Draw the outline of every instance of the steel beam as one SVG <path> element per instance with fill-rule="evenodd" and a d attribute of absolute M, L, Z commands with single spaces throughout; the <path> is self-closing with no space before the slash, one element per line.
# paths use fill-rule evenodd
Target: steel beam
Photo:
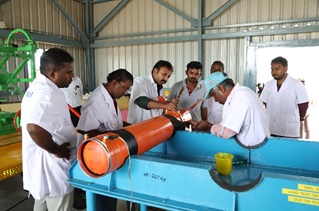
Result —
<path fill-rule="evenodd" d="M 183 13 L 175 8 L 169 5 L 165 2 L 161 0 L 154 0 L 157 2 L 161 5 L 172 11 L 184 19 L 189 21 L 192 25 L 192 26 L 196 26 L 198 24 L 197 21 Z"/>
<path fill-rule="evenodd" d="M 71 17 L 64 9 L 57 0 L 51 0 L 52 2 L 59 10 L 71 24 L 80 35 L 81 36 L 83 40 L 87 42 L 89 39 L 87 35 L 83 33 L 83 32 L 73 20 Z"/>
<path fill-rule="evenodd" d="M 227 2 L 219 8 L 213 13 L 209 16 L 210 17 L 205 18 L 203 25 L 206 26 L 211 25 L 211 21 L 221 14 L 237 1 L 238 0 L 230 0 Z"/>
<path fill-rule="evenodd" d="M 75 40 L 68 39 L 58 35 L 51 35 L 40 33 L 29 32 L 35 40 L 40 42 L 51 43 L 69 46 L 81 48 L 85 48 L 86 43 L 85 43 Z M 12 30 L 13 29 L 0 29 L 0 37 L 2 37 L 4 38 L 8 36 Z M 21 35 L 16 35 L 15 37 L 20 39 L 24 39 L 25 37 Z"/>
<path fill-rule="evenodd" d="M 107 23 L 124 7 L 129 1 L 130 0 L 123 0 L 117 5 L 116 5 L 114 9 L 104 17 L 102 21 L 90 32 L 90 36 L 91 38 L 96 36 L 96 33 L 102 29 L 105 25 Z"/>

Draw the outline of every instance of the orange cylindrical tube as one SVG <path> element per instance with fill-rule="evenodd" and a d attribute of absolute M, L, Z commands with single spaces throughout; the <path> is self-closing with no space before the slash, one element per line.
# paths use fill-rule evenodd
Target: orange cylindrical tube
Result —
<path fill-rule="evenodd" d="M 129 151 L 126 143 L 121 137 L 114 133 L 110 132 L 102 135 L 97 136 L 93 138 L 83 141 L 78 150 L 78 158 L 79 164 L 82 170 L 88 175 L 92 177 L 99 177 L 116 170 L 124 164 L 126 158 L 128 157 Z"/>
<path fill-rule="evenodd" d="M 167 118 L 163 116 L 160 116 L 144 121 L 138 124 L 132 125 L 125 127 L 125 131 L 126 130 L 133 134 L 137 142 L 138 147 L 138 151 L 137 153 L 138 155 L 142 154 L 157 145 L 168 139 L 173 135 L 174 131 L 174 127 L 170 120 Z"/>
<path fill-rule="evenodd" d="M 99 177 L 116 170 L 122 166 L 129 155 L 139 154 L 140 155 L 171 137 L 176 129 L 185 127 L 183 123 L 178 120 L 179 114 L 160 116 L 132 125 L 128 126 L 123 129 L 106 133 L 86 140 L 82 142 L 78 150 L 78 159 L 81 169 L 88 175 L 92 177 Z"/>

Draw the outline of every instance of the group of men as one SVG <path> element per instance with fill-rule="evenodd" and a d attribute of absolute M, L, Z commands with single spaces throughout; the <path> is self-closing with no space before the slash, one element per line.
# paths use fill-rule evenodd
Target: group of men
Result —
<path fill-rule="evenodd" d="M 287 74 L 287 61 L 281 57 L 275 58 L 271 63 L 271 70 L 274 80 L 266 84 L 259 99 L 254 91 L 233 81 L 224 71 L 224 64 L 218 60 L 211 65 L 211 73 L 204 82 L 199 80 L 202 74 L 202 63 L 193 61 L 186 66 L 186 79 L 178 82 L 173 85 L 166 101 L 163 86 L 174 72 L 171 62 L 161 60 L 156 63 L 148 76 L 137 77 L 134 81 L 132 74 L 124 69 L 115 70 L 107 75 L 106 81 L 95 89 L 81 109 L 81 115 L 77 127 L 78 134 L 76 135 L 70 116 L 66 100 L 64 95 L 60 88 L 68 87 L 74 77 L 73 68 L 73 57 L 67 52 L 58 48 L 53 48 L 44 52 L 40 60 L 40 74 L 29 87 L 22 101 L 22 113 L 21 120 L 23 144 L 23 173 L 24 188 L 35 198 L 34 211 L 51 210 L 72 210 L 73 200 L 73 187 L 67 182 L 68 176 L 68 170 L 76 158 L 76 150 L 84 135 L 95 136 L 111 130 L 118 130 L 129 124 L 134 124 L 161 115 L 166 110 L 174 111 L 191 109 L 191 114 L 193 119 L 190 123 L 194 130 L 209 131 L 213 134 L 225 138 L 234 137 L 242 147 L 252 148 L 260 146 L 271 134 L 286 137 L 299 137 L 300 135 L 296 129 L 304 117 L 308 104 L 308 98 L 303 86 Z M 116 100 L 126 94 L 131 89 L 128 118 L 128 122 L 123 122 Z M 100 209 L 116 211 L 116 200 L 109 197 L 101 197 Z"/>

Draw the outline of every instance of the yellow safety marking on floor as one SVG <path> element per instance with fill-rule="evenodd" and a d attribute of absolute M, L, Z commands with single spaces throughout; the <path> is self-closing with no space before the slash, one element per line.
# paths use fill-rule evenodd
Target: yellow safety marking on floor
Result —
<path fill-rule="evenodd" d="M 11 168 L 7 169 L 4 170 L 0 169 L 0 181 L 9 177 L 13 176 L 22 172 L 22 164 L 20 164 Z"/>
<path fill-rule="evenodd" d="M 15 143 L 3 146 L 0 147 L 0 180 L 14 175 L 22 172 L 22 141 Z"/>

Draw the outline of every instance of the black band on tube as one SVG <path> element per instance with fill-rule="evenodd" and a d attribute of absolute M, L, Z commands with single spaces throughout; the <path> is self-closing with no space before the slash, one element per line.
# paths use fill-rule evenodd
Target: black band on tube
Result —
<path fill-rule="evenodd" d="M 178 120 L 174 117 L 168 114 L 164 114 L 163 116 L 164 116 L 170 120 L 174 127 L 174 131 L 181 130 L 185 130 L 185 123 L 182 122 Z"/>
<path fill-rule="evenodd" d="M 131 155 L 136 155 L 138 151 L 138 147 L 137 142 L 134 136 L 128 131 L 124 129 L 121 129 L 113 132 L 117 134 L 122 138 L 123 138 L 123 140 L 127 143 L 130 154 Z"/>

